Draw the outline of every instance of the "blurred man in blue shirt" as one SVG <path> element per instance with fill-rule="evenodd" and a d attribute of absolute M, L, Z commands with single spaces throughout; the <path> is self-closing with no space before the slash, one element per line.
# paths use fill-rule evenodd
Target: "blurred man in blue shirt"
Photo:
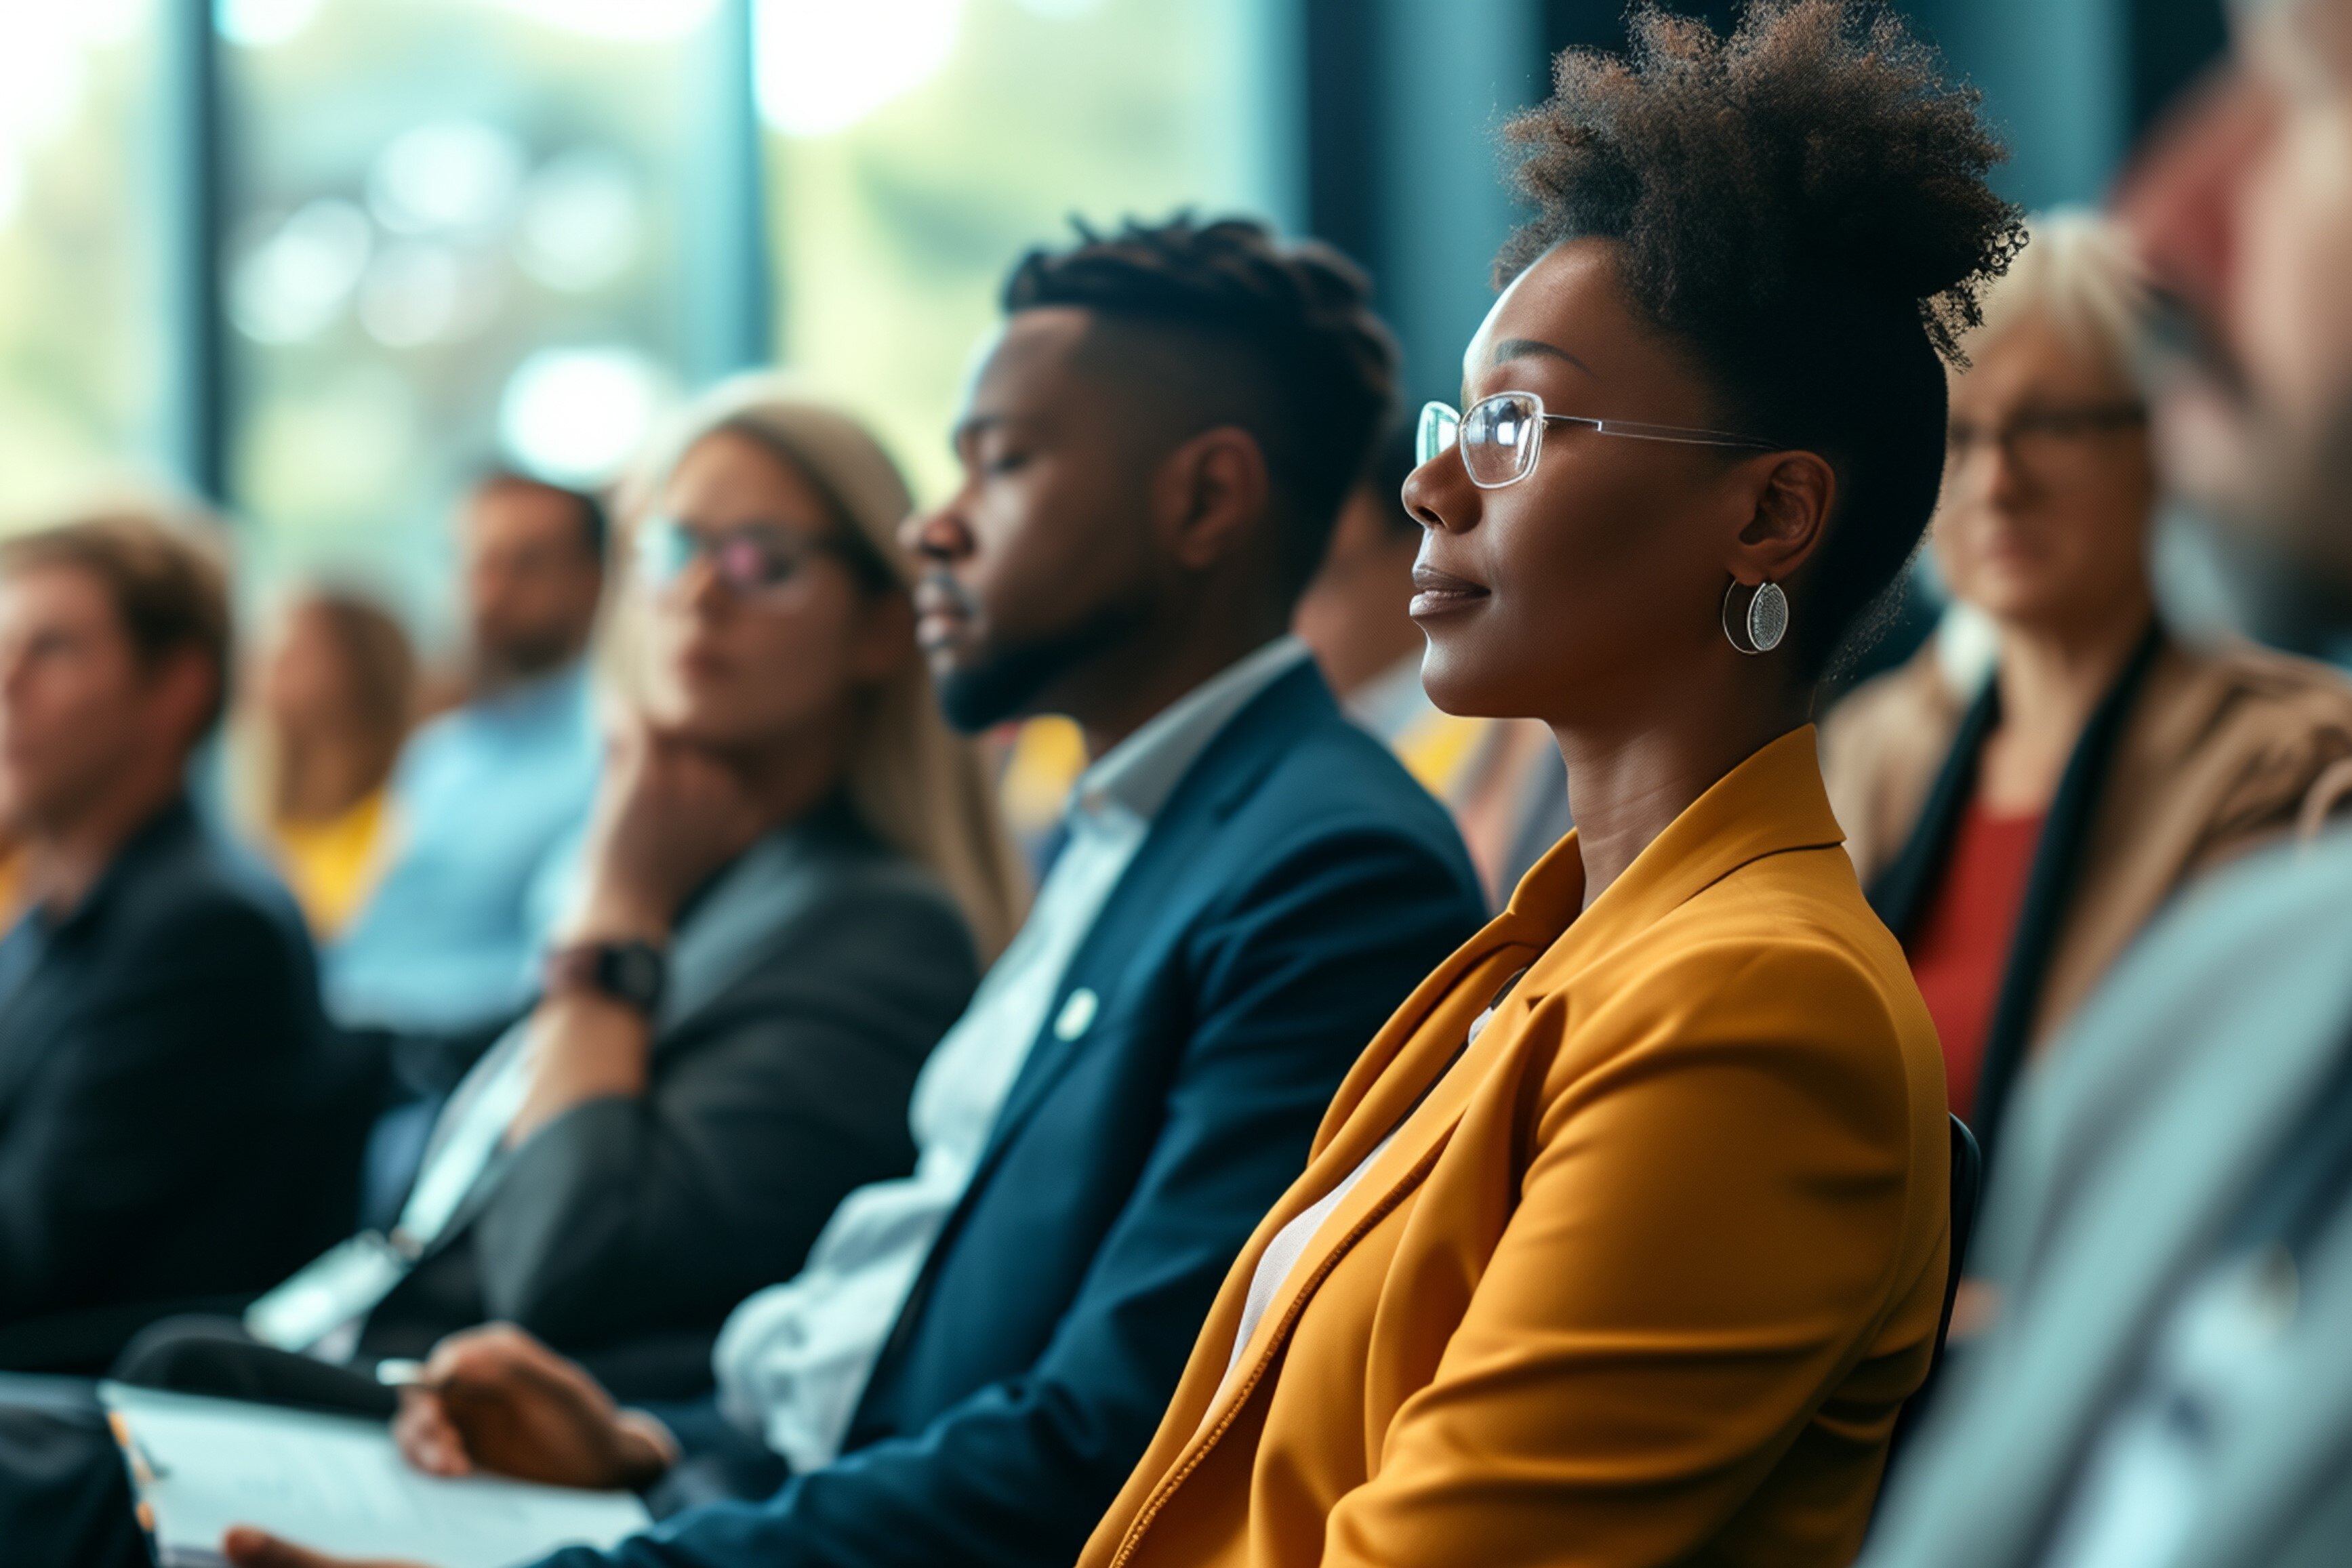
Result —
<path fill-rule="evenodd" d="M 460 515 L 464 590 L 470 638 L 472 695 L 464 706 L 425 726 L 412 740 L 394 780 L 393 860 L 372 900 L 328 957 L 329 1005 L 342 1023 L 416 1031 L 464 1030 L 497 1020 L 527 1001 L 557 860 L 575 839 L 595 788 L 600 749 L 583 658 L 603 589 L 606 518 L 594 498 L 512 474 L 496 474 L 474 488 Z"/>

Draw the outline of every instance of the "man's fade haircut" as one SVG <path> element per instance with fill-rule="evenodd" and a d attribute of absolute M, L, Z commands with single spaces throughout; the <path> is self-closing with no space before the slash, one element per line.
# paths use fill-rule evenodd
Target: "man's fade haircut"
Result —
<path fill-rule="evenodd" d="M 1874 632 L 1889 585 L 1914 554 L 1936 500 L 1943 469 L 1947 363 L 1958 364 L 1958 339 L 1981 320 L 1979 296 L 2024 243 L 2021 213 L 1992 193 L 1984 176 L 2006 154 L 1980 120 L 1979 92 L 1946 82 L 1939 57 L 1880 5 L 1855 0 L 1753 0 L 1729 37 L 1648 5 L 1633 12 L 1627 56 L 1570 49 L 1554 61 L 1555 96 L 1505 127 L 1519 158 L 1515 183 L 1536 211 L 1496 259 L 1498 287 L 1559 242 L 1591 235 L 1618 242 L 1622 283 L 1651 324 L 1695 356 L 1723 400 L 1720 423 L 1831 461 L 1841 489 L 1826 538 L 1798 580 L 1790 640 L 1801 671 L 1812 677 Z"/>
<path fill-rule="evenodd" d="M 1155 374 L 1150 390 L 1175 400 L 1190 435 L 1223 423 L 1239 426 L 1256 440 L 1268 469 L 1278 522 L 1283 592 L 1294 598 L 1319 564 L 1342 502 L 1364 475 L 1377 442 L 1395 415 L 1399 355 L 1393 336 L 1370 308 L 1370 286 L 1362 271 L 1331 247 L 1317 242 L 1281 243 L 1260 221 L 1228 217 L 1202 224 L 1183 212 L 1156 225 L 1129 220 L 1108 235 L 1074 220 L 1078 243 L 1065 250 L 1034 249 L 1015 265 L 1001 300 L 1007 315 L 1039 307 L 1086 308 L 1108 324 L 1155 338 L 1152 371 L 1173 369 L 1177 385 Z"/>
<path fill-rule="evenodd" d="M 194 525 L 136 510 L 89 515 L 0 540 L 0 580 L 53 568 L 79 571 L 102 584 L 140 665 L 150 672 L 175 655 L 192 652 L 215 675 L 212 700 L 193 741 L 214 730 L 226 707 L 232 667 L 233 622 L 226 572 L 216 545 Z"/>

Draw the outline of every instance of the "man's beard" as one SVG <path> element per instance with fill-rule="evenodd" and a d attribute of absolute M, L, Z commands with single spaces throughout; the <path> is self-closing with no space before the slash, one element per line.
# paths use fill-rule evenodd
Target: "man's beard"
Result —
<path fill-rule="evenodd" d="M 986 649 L 974 663 L 935 677 L 936 695 L 948 724 L 965 734 L 977 734 L 1024 712 L 1034 698 L 1059 675 L 1126 633 L 1133 618 L 1123 610 L 1106 612 L 1065 631 L 1024 645 Z"/>
<path fill-rule="evenodd" d="M 568 634 L 549 634 L 507 639 L 495 644 L 478 639 L 474 649 L 472 669 L 475 685 L 485 689 L 524 684 L 550 674 L 570 664 L 582 651 L 576 639 Z"/>

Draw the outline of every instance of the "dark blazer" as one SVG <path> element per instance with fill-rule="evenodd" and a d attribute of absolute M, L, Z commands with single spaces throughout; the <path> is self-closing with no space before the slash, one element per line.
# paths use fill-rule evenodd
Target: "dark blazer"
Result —
<path fill-rule="evenodd" d="M 173 802 L 131 838 L 80 905 L 52 926 L 36 911 L 7 940 L 17 946 L 0 1001 L 0 1324 L 113 1308 L 131 1313 L 110 1337 L 118 1341 L 147 1315 L 197 1299 L 251 1293 L 297 1264 L 346 1225 L 356 1183 L 355 1124 L 331 1138 L 322 1114 L 334 1078 L 310 945 L 295 905 L 258 865 L 206 832 L 184 800 Z M 87 1355 L 101 1363 L 112 1347 L 91 1343 Z"/>
<path fill-rule="evenodd" d="M 1382 747 L 1343 720 L 1311 664 L 1282 676 L 1225 727 L 1181 781 L 1065 974 L 1048 1020 L 1081 988 L 1100 998 L 1090 1025 L 1066 1041 L 1049 1021 L 1012 1088 L 968 1192 L 947 1223 L 871 1378 L 841 1460 L 788 1483 L 769 1502 L 696 1508 L 614 1553 L 628 1564 L 1060 1564 L 1071 1562 L 1153 1433 L 1216 1287 L 1259 1218 L 1301 1170 L 1310 1138 L 1341 1076 L 1399 1000 L 1483 921 L 1483 896 L 1449 818 Z"/>
<path fill-rule="evenodd" d="M 883 845 L 837 804 L 772 834 L 739 858 L 689 906 L 673 942 L 670 985 L 656 1023 L 646 1094 L 591 1100 L 558 1118 L 485 1174 L 416 1268 L 371 1315 L 359 1346 L 364 1354 L 418 1356 L 444 1333 L 494 1319 L 514 1322 L 605 1373 L 626 1396 L 685 1396 L 709 1385 L 709 1344 L 729 1309 L 757 1289 L 793 1273 L 838 1201 L 857 1186 L 906 1174 L 915 1158 L 906 1116 L 914 1079 L 928 1052 L 970 999 L 979 968 L 971 938 L 954 902 L 929 874 Z"/>

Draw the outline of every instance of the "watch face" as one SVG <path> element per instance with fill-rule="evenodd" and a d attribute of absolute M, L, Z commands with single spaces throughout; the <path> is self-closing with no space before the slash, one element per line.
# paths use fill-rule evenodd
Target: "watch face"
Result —
<path fill-rule="evenodd" d="M 626 943 L 606 949 L 602 981 L 611 994 L 649 1011 L 657 1001 L 664 977 L 663 956 L 649 946 L 640 943 Z"/>

